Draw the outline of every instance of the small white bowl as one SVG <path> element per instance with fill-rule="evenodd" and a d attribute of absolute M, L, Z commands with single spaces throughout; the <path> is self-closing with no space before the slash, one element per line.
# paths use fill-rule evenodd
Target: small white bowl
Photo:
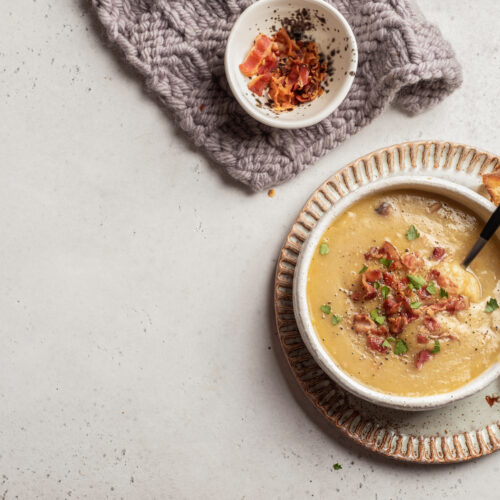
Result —
<path fill-rule="evenodd" d="M 228 39 L 225 54 L 225 73 L 233 94 L 242 107 L 255 119 L 272 127 L 291 129 L 306 127 L 316 124 L 332 113 L 343 101 L 352 85 L 357 67 L 358 56 L 356 41 L 351 29 L 344 17 L 333 7 L 322 0 L 259 0 L 246 9 L 240 16 L 234 25 Z M 334 70 L 333 77 L 328 77 L 324 85 L 325 92 L 310 103 L 305 103 L 288 112 L 277 113 L 265 104 L 267 98 L 259 98 L 248 89 L 249 78 L 243 75 L 239 68 L 249 52 L 257 35 L 261 32 L 271 37 L 281 26 L 279 20 L 290 16 L 299 9 L 305 8 L 311 12 L 314 29 L 305 32 L 306 36 L 315 40 L 320 51 L 327 55 L 335 50 L 332 63 Z"/>
<path fill-rule="evenodd" d="M 434 193 L 458 202 L 470 209 L 485 222 L 496 208 L 492 203 L 468 188 L 443 179 L 411 176 L 393 176 L 361 187 L 342 198 L 324 215 L 310 233 L 301 250 L 295 271 L 293 286 L 293 303 L 296 321 L 302 338 L 310 353 L 325 372 L 344 389 L 367 401 L 383 406 L 403 410 L 417 411 L 438 408 L 468 396 L 484 388 L 500 375 L 500 363 L 496 363 L 472 381 L 454 391 L 435 395 L 418 397 L 404 397 L 380 392 L 363 384 L 342 370 L 328 354 L 317 336 L 310 318 L 306 292 L 309 267 L 318 243 L 326 230 L 337 217 L 360 199 L 378 192 L 400 189 L 408 189 Z"/>

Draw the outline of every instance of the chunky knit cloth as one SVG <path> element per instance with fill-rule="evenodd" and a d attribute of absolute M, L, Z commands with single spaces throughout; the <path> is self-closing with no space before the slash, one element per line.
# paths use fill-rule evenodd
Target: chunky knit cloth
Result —
<path fill-rule="evenodd" d="M 91 0 L 109 38 L 120 47 L 126 58 L 143 76 L 147 86 L 170 111 L 191 140 L 217 162 L 233 177 L 257 190 L 282 182 L 293 177 L 368 123 L 393 101 L 409 113 L 418 113 L 443 99 L 461 84 L 461 70 L 451 47 L 442 37 L 438 29 L 426 21 L 410 0 L 329 0 L 348 20 L 356 37 L 359 53 L 359 65 L 353 85 L 347 97 L 337 111 L 317 125 L 297 130 L 279 130 L 262 125 L 247 115 L 233 97 L 226 81 L 223 62 L 226 41 L 232 26 L 242 11 L 251 4 L 253 0 Z"/>

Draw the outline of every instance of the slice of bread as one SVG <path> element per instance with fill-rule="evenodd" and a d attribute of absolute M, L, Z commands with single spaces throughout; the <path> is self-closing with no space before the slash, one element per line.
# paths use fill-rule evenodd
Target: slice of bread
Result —
<path fill-rule="evenodd" d="M 492 173 L 483 175 L 482 178 L 484 184 L 487 190 L 490 195 L 492 200 L 495 205 L 500 205 L 500 170 Z"/>

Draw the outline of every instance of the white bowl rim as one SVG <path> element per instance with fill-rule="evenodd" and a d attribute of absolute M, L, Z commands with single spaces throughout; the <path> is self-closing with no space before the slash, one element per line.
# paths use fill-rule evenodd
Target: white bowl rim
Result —
<path fill-rule="evenodd" d="M 360 187 L 341 198 L 324 214 L 309 234 L 301 249 L 297 262 L 293 283 L 293 306 L 297 325 L 303 341 L 311 354 L 326 374 L 346 390 L 367 401 L 383 406 L 401 410 L 427 410 L 441 407 L 476 393 L 488 385 L 500 375 L 500 363 L 496 362 L 481 374 L 462 387 L 450 392 L 427 396 L 399 396 L 381 392 L 363 384 L 343 371 L 327 353 L 316 334 L 310 319 L 306 291 L 308 271 L 312 257 L 320 239 L 333 220 L 360 199 L 379 192 L 404 189 L 435 193 L 463 203 L 467 200 L 467 207 L 483 219 L 494 211 L 495 207 L 490 201 L 467 187 L 437 177 L 407 175 L 390 176 Z"/>
<path fill-rule="evenodd" d="M 305 117 L 292 121 L 280 121 L 279 116 L 271 117 L 260 113 L 258 107 L 252 104 L 243 98 L 239 89 L 232 77 L 232 69 L 230 65 L 229 57 L 231 45 L 233 40 L 236 36 L 244 21 L 245 15 L 252 11 L 268 4 L 271 5 L 277 0 L 257 0 L 241 13 L 232 28 L 227 40 L 224 59 L 224 65 L 226 77 L 233 95 L 246 112 L 255 119 L 264 124 L 275 128 L 288 129 L 304 128 L 317 124 L 335 111 L 345 99 L 352 85 L 354 78 L 346 78 L 339 92 L 336 93 L 336 97 L 329 105 L 324 107 L 322 111 L 310 117 Z M 356 39 L 352 30 L 346 19 L 335 7 L 323 0 L 308 0 L 308 2 L 317 4 L 328 10 L 336 16 L 345 29 L 352 45 L 353 53 L 353 62 L 348 70 L 356 72 L 358 63 L 358 51 Z"/>

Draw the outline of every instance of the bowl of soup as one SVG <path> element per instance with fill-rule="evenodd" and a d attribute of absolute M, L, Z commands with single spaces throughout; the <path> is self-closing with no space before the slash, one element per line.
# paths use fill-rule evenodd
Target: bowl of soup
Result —
<path fill-rule="evenodd" d="M 479 391 L 500 375 L 500 241 L 495 235 L 467 269 L 460 264 L 476 241 L 485 222 L 494 210 L 494 204 L 469 189 L 446 180 L 426 177 L 394 176 L 361 187 L 337 201 L 311 231 L 301 250 L 294 279 L 293 294 L 295 317 L 304 343 L 322 369 L 343 388 L 368 401 L 387 407 L 406 410 L 424 410 L 440 407 Z"/>

